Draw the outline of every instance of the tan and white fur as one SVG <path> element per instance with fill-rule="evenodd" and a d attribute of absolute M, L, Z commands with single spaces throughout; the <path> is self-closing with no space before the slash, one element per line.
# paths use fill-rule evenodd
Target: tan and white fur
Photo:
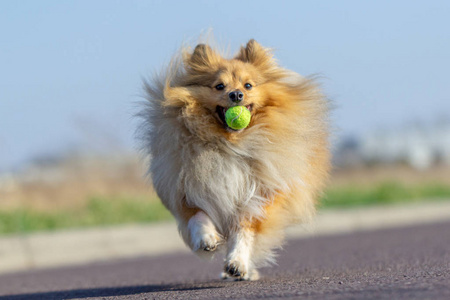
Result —
<path fill-rule="evenodd" d="M 222 248 L 226 252 L 223 277 L 241 280 L 258 279 L 257 268 L 274 260 L 273 250 L 281 246 L 286 226 L 299 222 L 307 222 L 314 215 L 316 198 L 321 192 L 329 170 L 327 111 L 327 102 L 312 80 L 304 78 L 279 66 L 268 49 L 251 39 L 233 58 L 227 59 L 209 46 L 200 43 L 193 51 L 187 48 L 181 50 L 181 55 L 175 56 L 167 70 L 145 84 L 147 103 L 139 115 L 144 119 L 140 131 L 144 151 L 150 158 L 149 172 L 155 189 L 161 200 L 176 218 L 180 232 L 185 242 L 198 254 L 210 255 Z M 252 117 L 248 127 L 238 131 L 228 128 L 220 113 L 233 105 L 243 105 L 250 108 Z M 238 104 L 231 94 L 239 92 L 242 96 Z"/>

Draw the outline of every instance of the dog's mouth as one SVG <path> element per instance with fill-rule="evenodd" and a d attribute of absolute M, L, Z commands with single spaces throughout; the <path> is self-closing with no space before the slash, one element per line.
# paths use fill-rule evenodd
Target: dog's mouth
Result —
<path fill-rule="evenodd" d="M 229 107 L 226 108 L 218 105 L 217 107 L 216 105 L 216 112 L 218 115 L 219 119 L 224 127 L 227 129 L 234 131 L 240 131 L 230 128 L 227 124 L 225 118 L 226 111 L 227 111 Z M 246 105 L 246 108 L 251 112 L 252 112 L 253 106 L 253 104 L 248 104 L 250 105 Z"/>

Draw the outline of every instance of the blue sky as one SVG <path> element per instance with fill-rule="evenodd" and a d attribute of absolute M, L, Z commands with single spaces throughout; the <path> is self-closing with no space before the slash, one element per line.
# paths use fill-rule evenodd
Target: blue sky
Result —
<path fill-rule="evenodd" d="M 281 65 L 305 75 L 321 73 L 323 89 L 337 107 L 333 113 L 333 123 L 339 135 L 363 134 L 376 128 L 397 126 L 416 119 L 427 121 L 443 116 L 450 117 L 450 86 L 449 82 L 450 58 L 450 1 L 199 1 L 11 1 L 0 1 L 0 171 L 10 169 L 37 155 L 56 153 L 80 148 L 95 151 L 99 149 L 134 149 L 133 133 L 136 123 L 132 116 L 136 109 L 135 103 L 141 100 L 141 79 L 164 66 L 183 42 L 195 42 L 201 33 L 211 28 L 219 43 L 230 47 L 232 53 L 250 38 L 254 38 L 264 45 L 274 48 Z"/>

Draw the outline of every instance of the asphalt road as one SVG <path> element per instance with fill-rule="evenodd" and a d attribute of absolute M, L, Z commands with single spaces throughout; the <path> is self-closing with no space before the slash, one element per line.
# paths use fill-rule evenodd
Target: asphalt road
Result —
<path fill-rule="evenodd" d="M 263 298 L 296 299 L 450 299 L 450 222 L 395 229 L 326 236 L 290 241 L 280 253 L 277 266 L 262 269 L 263 278 L 256 282 L 225 282 L 217 279 L 222 267 L 220 259 L 210 262 L 205 262 L 192 255 L 185 253 L 100 263 L 92 265 L 0 275 L 0 299 L 121 299 L 213 299 L 236 298 L 246 299 Z"/>

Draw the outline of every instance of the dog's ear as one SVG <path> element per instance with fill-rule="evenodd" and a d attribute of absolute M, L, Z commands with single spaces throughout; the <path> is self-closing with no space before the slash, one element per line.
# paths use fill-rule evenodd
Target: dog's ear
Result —
<path fill-rule="evenodd" d="M 268 65 L 272 65 L 274 63 L 272 57 L 271 53 L 267 49 L 263 47 L 257 42 L 253 39 L 250 39 L 246 46 L 241 48 L 239 52 L 235 58 L 242 61 L 250 63 L 258 67 L 263 67 Z"/>
<path fill-rule="evenodd" d="M 191 69 L 191 70 L 199 72 L 208 71 L 217 64 L 221 57 L 209 46 L 205 44 L 198 44 L 195 48 L 193 53 L 184 55 L 184 61 L 185 65 Z"/>
<path fill-rule="evenodd" d="M 253 39 L 251 39 L 245 47 L 241 47 L 240 51 L 235 57 L 235 59 L 240 60 L 244 62 L 249 63 L 253 65 L 261 71 L 266 77 L 270 77 L 273 81 L 281 78 L 286 77 L 286 75 L 283 69 L 279 67 L 270 50 L 270 49 L 265 48 Z"/>

